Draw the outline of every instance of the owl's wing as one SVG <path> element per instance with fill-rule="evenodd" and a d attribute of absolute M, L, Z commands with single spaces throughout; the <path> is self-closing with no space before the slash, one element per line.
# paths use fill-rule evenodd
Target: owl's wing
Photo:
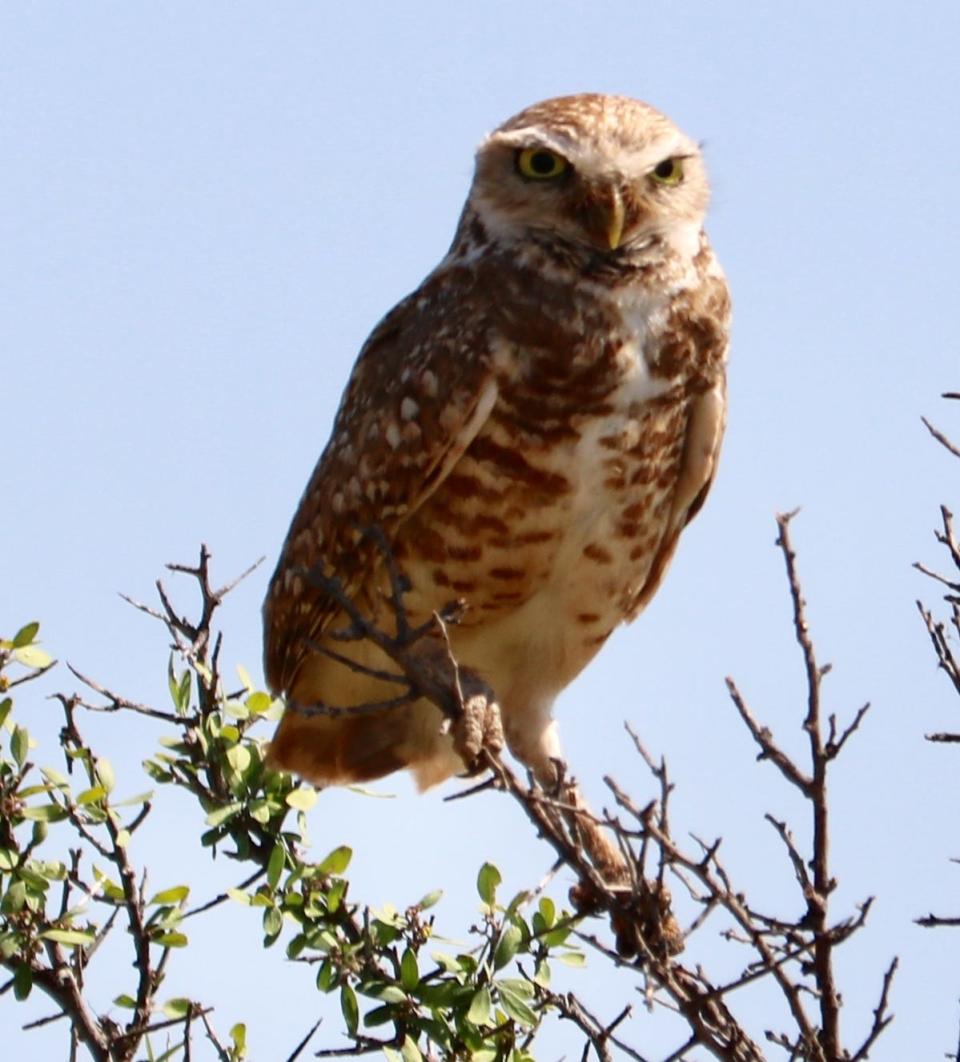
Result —
<path fill-rule="evenodd" d="M 715 476 L 726 420 L 726 395 L 724 379 L 720 378 L 712 387 L 693 396 L 689 404 L 680 466 L 674 486 L 669 517 L 645 581 L 633 599 L 629 614 L 631 620 L 648 604 L 662 581 L 683 529 L 701 509 Z"/>
<path fill-rule="evenodd" d="M 384 318 L 364 345 L 342 398 L 330 440 L 319 460 L 294 517 L 264 604 L 265 670 L 269 686 L 278 692 L 289 689 L 314 640 L 337 614 L 337 606 L 309 580 L 307 572 L 319 564 L 326 575 L 335 575 L 353 597 L 382 558 L 363 532 L 377 526 L 391 543 L 399 525 L 418 509 L 443 480 L 486 421 L 497 397 L 490 352 L 490 323 L 472 271 L 461 267 L 442 267 Z"/>

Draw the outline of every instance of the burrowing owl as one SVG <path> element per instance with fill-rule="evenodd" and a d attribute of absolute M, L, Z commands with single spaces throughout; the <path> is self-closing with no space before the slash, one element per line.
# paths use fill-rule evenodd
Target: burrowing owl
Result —
<path fill-rule="evenodd" d="M 333 718 L 297 709 L 317 705 L 358 706 L 394 697 L 396 687 L 350 669 L 319 650 L 323 646 L 387 671 L 392 668 L 371 643 L 331 642 L 330 631 L 346 624 L 337 607 L 306 576 L 315 565 L 339 578 L 350 597 L 388 629 L 392 622 L 383 554 L 362 530 L 378 526 L 411 587 L 405 603 L 417 622 L 457 597 L 465 599 L 469 610 L 450 634 L 455 656 L 496 691 L 510 750 L 543 777 L 560 751 L 551 705 L 620 623 L 634 618 L 657 590 L 682 530 L 701 507 L 715 472 L 725 419 L 725 362 L 729 316 L 728 288 L 702 228 L 710 191 L 699 147 L 654 108 L 629 98 L 587 94 L 553 99 L 529 107 L 491 133 L 478 148 L 474 180 L 449 252 L 418 289 L 387 314 L 364 345 L 342 399 L 332 433 L 295 515 L 264 605 L 266 680 L 289 703 L 271 746 L 272 762 L 321 784 L 365 780 L 408 766 L 423 787 L 464 769 L 436 708 L 424 700 L 388 711 Z"/>

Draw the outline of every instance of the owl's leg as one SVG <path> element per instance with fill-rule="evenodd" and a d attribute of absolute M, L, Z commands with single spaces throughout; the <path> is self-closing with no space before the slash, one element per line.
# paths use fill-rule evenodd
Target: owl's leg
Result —
<path fill-rule="evenodd" d="M 571 829 L 604 879 L 612 884 L 625 882 L 628 878 L 627 865 L 619 848 L 591 811 L 576 782 L 571 776 L 563 756 L 556 722 L 551 717 L 552 701 L 531 709 L 528 704 L 520 714 L 511 711 L 507 714 L 506 735 L 512 753 L 528 767 L 543 790 L 555 796 L 564 808 L 564 814 Z"/>

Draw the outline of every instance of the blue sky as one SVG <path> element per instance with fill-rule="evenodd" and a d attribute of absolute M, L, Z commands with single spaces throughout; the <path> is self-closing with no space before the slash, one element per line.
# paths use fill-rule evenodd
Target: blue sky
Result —
<path fill-rule="evenodd" d="M 842 716 L 869 699 L 876 707 L 835 777 L 836 911 L 876 894 L 871 924 L 841 955 L 848 1039 L 865 1027 L 883 966 L 899 952 L 894 1025 L 873 1058 L 936 1057 L 957 1041 L 955 939 L 911 925 L 930 909 L 958 909 L 957 756 L 924 743 L 922 734 L 951 725 L 951 692 L 935 669 L 913 601 L 933 592 L 909 565 L 939 559 L 930 529 L 956 486 L 957 466 L 925 435 L 921 413 L 960 437 L 957 409 L 937 397 L 957 385 L 956 279 L 960 10 L 954 2 L 761 4 L 577 2 L 453 4 L 49 3 L 0 8 L 0 340 L 6 449 L 0 631 L 39 618 L 50 651 L 139 700 L 162 699 L 166 653 L 163 636 L 119 601 L 117 590 L 147 598 L 164 561 L 190 561 L 205 540 L 224 581 L 265 553 L 269 562 L 235 594 L 227 609 L 227 657 L 259 675 L 259 602 L 295 504 L 321 447 L 356 350 L 377 319 L 433 266 L 448 245 L 470 177 L 472 150 L 485 132 L 534 99 L 578 90 L 613 91 L 648 99 L 704 143 L 715 192 L 708 230 L 730 278 L 735 308 L 728 434 L 716 487 L 651 608 L 615 638 L 559 703 L 560 726 L 576 772 L 599 802 L 608 771 L 641 797 L 654 791 L 621 735 L 625 718 L 670 762 L 677 787 L 675 827 L 724 838 L 731 872 L 758 895 L 794 910 L 789 868 L 762 813 L 803 814 L 753 751 L 724 694 L 723 676 L 734 674 L 756 712 L 797 748 L 803 694 L 772 514 L 803 505 L 793 529 L 820 657 L 833 662 L 828 705 Z M 325 792 L 311 816 L 316 847 L 355 846 L 354 898 L 407 903 L 440 884 L 449 891 L 438 915 L 451 928 L 470 919 L 472 880 L 483 858 L 500 862 L 509 887 L 535 882 L 550 862 L 516 810 L 493 795 L 446 806 L 442 790 L 418 799 L 402 777 L 383 784 L 391 802 Z M 212 926 L 192 968 L 173 975 L 170 991 L 213 1001 L 222 1028 L 248 1011 L 254 1058 L 267 1059 L 307 1028 L 317 1002 L 310 978 L 257 951 L 258 929 L 234 911 Z M 113 719 L 92 728 L 134 792 L 148 736 Z M 164 878 L 226 873 L 158 827 L 153 858 L 174 861 Z M 654 1054 L 676 1040 L 639 1009 L 629 1040 Z M 18 1058 L 47 1058 L 58 1033 L 15 1034 Z M 585 981 L 596 999 L 624 998 L 629 980 L 594 973 Z M 37 696 L 29 709 L 41 730 L 55 708 Z M 22 1018 L 5 999 L 7 1029 Z M 718 944 L 703 961 L 727 962 Z"/>

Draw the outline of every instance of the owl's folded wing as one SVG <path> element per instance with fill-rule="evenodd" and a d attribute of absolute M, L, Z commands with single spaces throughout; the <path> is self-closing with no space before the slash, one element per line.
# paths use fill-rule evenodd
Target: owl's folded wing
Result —
<path fill-rule="evenodd" d="M 475 279 L 467 269 L 442 267 L 384 318 L 364 345 L 342 399 L 330 441 L 317 464 L 294 517 L 264 604 L 265 668 L 268 685 L 278 693 L 289 689 L 312 643 L 338 612 L 336 605 L 309 579 L 312 569 L 337 577 L 350 596 L 366 583 L 373 567 L 382 562 L 376 546 L 363 533 L 377 527 L 390 543 L 399 525 L 421 506 L 442 481 L 487 420 L 497 395 L 490 360 L 490 322 L 473 289 Z"/>

